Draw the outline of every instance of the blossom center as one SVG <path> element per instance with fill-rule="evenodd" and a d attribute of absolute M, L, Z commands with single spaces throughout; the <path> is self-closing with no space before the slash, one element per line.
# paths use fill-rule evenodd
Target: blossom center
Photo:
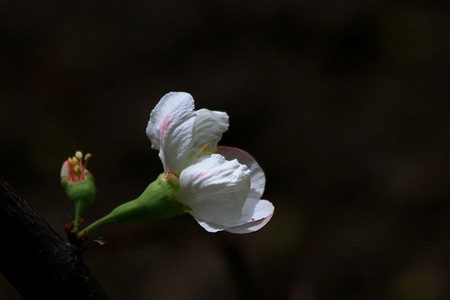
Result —
<path fill-rule="evenodd" d="M 184 165 L 183 168 L 184 169 L 192 163 L 192 161 L 193 161 L 200 156 L 207 156 L 213 154 L 217 152 L 217 147 L 212 148 L 211 151 L 206 151 L 210 148 L 210 144 L 208 143 L 206 143 L 203 147 L 198 150 L 194 155 L 190 157 Z"/>
<path fill-rule="evenodd" d="M 211 151 L 207 151 L 210 147 L 209 143 L 206 143 L 203 147 L 201 152 L 203 156 L 205 156 L 217 153 L 217 147 L 212 148 Z"/>
<path fill-rule="evenodd" d="M 88 161 L 91 157 L 92 155 L 89 153 L 86 154 L 83 160 L 83 155 L 81 151 L 77 151 L 73 157 L 67 159 L 67 163 L 69 168 L 69 182 L 71 182 L 80 181 L 85 179 L 85 172 Z"/>

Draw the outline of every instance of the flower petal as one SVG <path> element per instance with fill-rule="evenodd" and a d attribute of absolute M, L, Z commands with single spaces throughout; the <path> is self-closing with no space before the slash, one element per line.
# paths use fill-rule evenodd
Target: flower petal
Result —
<path fill-rule="evenodd" d="M 224 132 L 228 130 L 229 124 L 229 119 L 228 115 L 224 112 L 215 111 L 211 111 L 207 109 L 201 109 L 196 112 L 196 117 L 194 125 L 193 148 L 194 153 L 196 152 L 207 144 L 209 144 L 210 150 L 216 147 Z"/>
<path fill-rule="evenodd" d="M 150 115 L 150 119 L 147 126 L 146 132 L 152 144 L 152 148 L 160 151 L 159 155 L 164 165 L 164 169 L 166 173 L 170 171 L 175 172 L 180 171 L 185 162 L 187 153 L 190 149 L 192 138 L 195 118 L 194 101 L 190 94 L 182 92 L 171 92 L 163 96 Z"/>
<path fill-rule="evenodd" d="M 69 162 L 66 159 L 63 164 L 61 168 L 60 175 L 61 178 L 65 177 L 68 178 L 70 174 Z"/>
<path fill-rule="evenodd" d="M 251 179 L 251 191 L 248 197 L 254 199 L 260 199 L 264 191 L 265 185 L 265 175 L 262 169 L 258 164 L 255 159 L 246 152 L 237 148 L 220 146 L 217 149 L 217 153 L 222 155 L 228 160 L 236 159 L 242 164 L 246 165 L 251 171 L 250 175 Z"/>
<path fill-rule="evenodd" d="M 201 225 L 206 231 L 215 233 L 216 232 L 225 230 L 226 227 L 211 223 L 202 221 L 196 218 L 195 218 L 199 225 Z"/>
<path fill-rule="evenodd" d="M 250 188 L 250 170 L 244 165 L 240 164 L 237 160 L 227 161 L 223 156 L 216 154 L 204 156 L 197 159 L 188 167 L 181 172 L 180 177 L 180 201 L 192 209 L 191 214 L 197 219 L 204 221 L 226 226 L 229 224 L 233 224 L 242 217 L 242 210 Z"/>
<path fill-rule="evenodd" d="M 269 222 L 274 212 L 274 207 L 272 203 L 266 200 L 262 200 L 248 199 L 245 204 L 243 211 L 243 215 L 242 219 L 247 221 L 242 225 L 226 228 L 225 230 L 232 233 L 238 234 L 242 234 L 254 232 L 260 229 Z"/>
<path fill-rule="evenodd" d="M 262 200 L 248 199 L 245 204 L 242 218 L 236 222 L 237 225 L 226 226 L 224 225 L 220 225 L 210 222 L 206 222 L 196 218 L 196 220 L 203 228 L 209 232 L 216 232 L 225 230 L 231 233 L 238 234 L 245 234 L 254 232 L 260 229 L 269 222 L 274 212 L 274 206 L 270 202 L 266 200 Z"/>

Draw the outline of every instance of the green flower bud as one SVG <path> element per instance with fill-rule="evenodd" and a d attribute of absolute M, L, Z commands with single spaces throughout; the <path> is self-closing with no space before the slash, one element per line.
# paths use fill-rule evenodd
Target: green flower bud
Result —
<path fill-rule="evenodd" d="M 69 199 L 75 204 L 75 209 L 74 230 L 78 230 L 82 217 L 86 211 L 93 203 L 95 199 L 96 191 L 93 175 L 86 169 L 87 162 L 91 156 L 90 154 L 86 154 L 83 162 L 83 156 L 81 152 L 77 151 L 74 157 L 67 159 L 63 164 L 61 170 L 61 183 L 64 190 Z"/>

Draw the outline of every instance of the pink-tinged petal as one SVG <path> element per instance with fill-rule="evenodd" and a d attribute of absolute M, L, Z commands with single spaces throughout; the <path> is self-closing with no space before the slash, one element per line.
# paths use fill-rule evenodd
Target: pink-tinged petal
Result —
<path fill-rule="evenodd" d="M 229 161 L 222 156 L 217 154 L 211 154 L 213 155 L 203 156 L 192 162 L 192 164 L 182 171 L 180 175 L 180 201 L 192 209 L 191 213 L 195 218 L 206 222 L 224 225 L 233 224 L 242 217 L 242 212 L 250 187 L 249 169 L 244 165 L 240 164 L 237 160 Z"/>
<path fill-rule="evenodd" d="M 194 125 L 194 129 L 193 144 L 192 149 L 194 155 L 200 149 L 204 147 L 207 143 L 209 146 L 209 151 L 216 147 L 224 132 L 228 130 L 229 124 L 229 119 L 228 115 L 224 112 L 215 111 L 211 111 L 206 109 L 201 109 L 196 112 L 196 117 Z"/>
<path fill-rule="evenodd" d="M 244 210 L 244 214 L 240 220 L 236 222 L 237 225 L 233 225 L 229 226 L 216 224 L 211 222 L 206 222 L 197 218 L 196 220 L 206 231 L 214 233 L 220 231 L 225 231 L 236 234 L 244 234 L 251 233 L 257 231 L 267 224 L 270 220 L 273 215 L 274 211 L 274 206 L 270 202 L 266 200 L 262 200 L 248 199 L 245 205 Z"/>
<path fill-rule="evenodd" d="M 248 197 L 254 199 L 260 199 L 264 191 L 265 185 L 265 175 L 262 169 L 258 164 L 255 159 L 246 152 L 238 148 L 219 146 L 217 149 L 217 153 L 222 155 L 228 160 L 236 159 L 242 164 L 246 165 L 250 169 L 251 183 L 251 191 Z"/>
<path fill-rule="evenodd" d="M 245 205 L 243 213 L 243 219 L 247 218 L 247 223 L 237 226 L 226 228 L 225 230 L 231 233 L 240 234 L 244 234 L 254 232 L 260 229 L 269 222 L 274 212 L 274 207 L 272 203 L 266 200 L 260 200 L 248 199 Z"/>
<path fill-rule="evenodd" d="M 190 94 L 182 92 L 170 92 L 161 98 L 159 102 L 150 114 L 150 119 L 147 126 L 146 132 L 152 144 L 152 148 L 156 150 L 160 150 L 160 157 L 164 165 L 165 172 L 176 172 L 180 170 L 185 163 L 187 153 L 190 149 L 192 138 L 195 118 L 194 101 Z"/>
<path fill-rule="evenodd" d="M 194 107 L 194 100 L 190 94 L 182 92 L 170 92 L 162 97 L 150 114 L 150 119 L 146 128 L 146 132 L 152 144 L 152 148 L 156 150 L 160 149 L 162 141 L 169 129 L 171 124 L 175 122 L 178 123 L 185 119 L 189 119 L 195 116 Z"/>

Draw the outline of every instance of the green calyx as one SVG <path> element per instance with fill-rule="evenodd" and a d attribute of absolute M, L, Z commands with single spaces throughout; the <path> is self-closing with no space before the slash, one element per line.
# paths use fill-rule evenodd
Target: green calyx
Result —
<path fill-rule="evenodd" d="M 168 175 L 161 174 L 155 181 L 151 183 L 139 197 L 131 201 L 125 203 L 117 207 L 104 217 L 96 221 L 80 232 L 79 236 L 84 236 L 88 235 L 99 227 L 105 224 L 115 222 L 123 223 L 141 219 L 150 219 L 154 220 L 163 219 L 167 219 L 179 215 L 184 214 L 187 209 L 185 206 L 178 201 L 178 193 L 180 188 L 179 179 L 175 174 L 169 173 Z"/>
<path fill-rule="evenodd" d="M 70 182 L 67 177 L 62 177 L 61 182 L 63 188 L 68 198 L 74 203 L 75 207 L 75 212 L 74 229 L 77 230 L 82 217 L 86 211 L 93 203 L 95 199 L 96 193 L 96 189 L 94 181 L 94 177 L 91 173 L 86 172 L 84 179 L 76 181 Z"/>

